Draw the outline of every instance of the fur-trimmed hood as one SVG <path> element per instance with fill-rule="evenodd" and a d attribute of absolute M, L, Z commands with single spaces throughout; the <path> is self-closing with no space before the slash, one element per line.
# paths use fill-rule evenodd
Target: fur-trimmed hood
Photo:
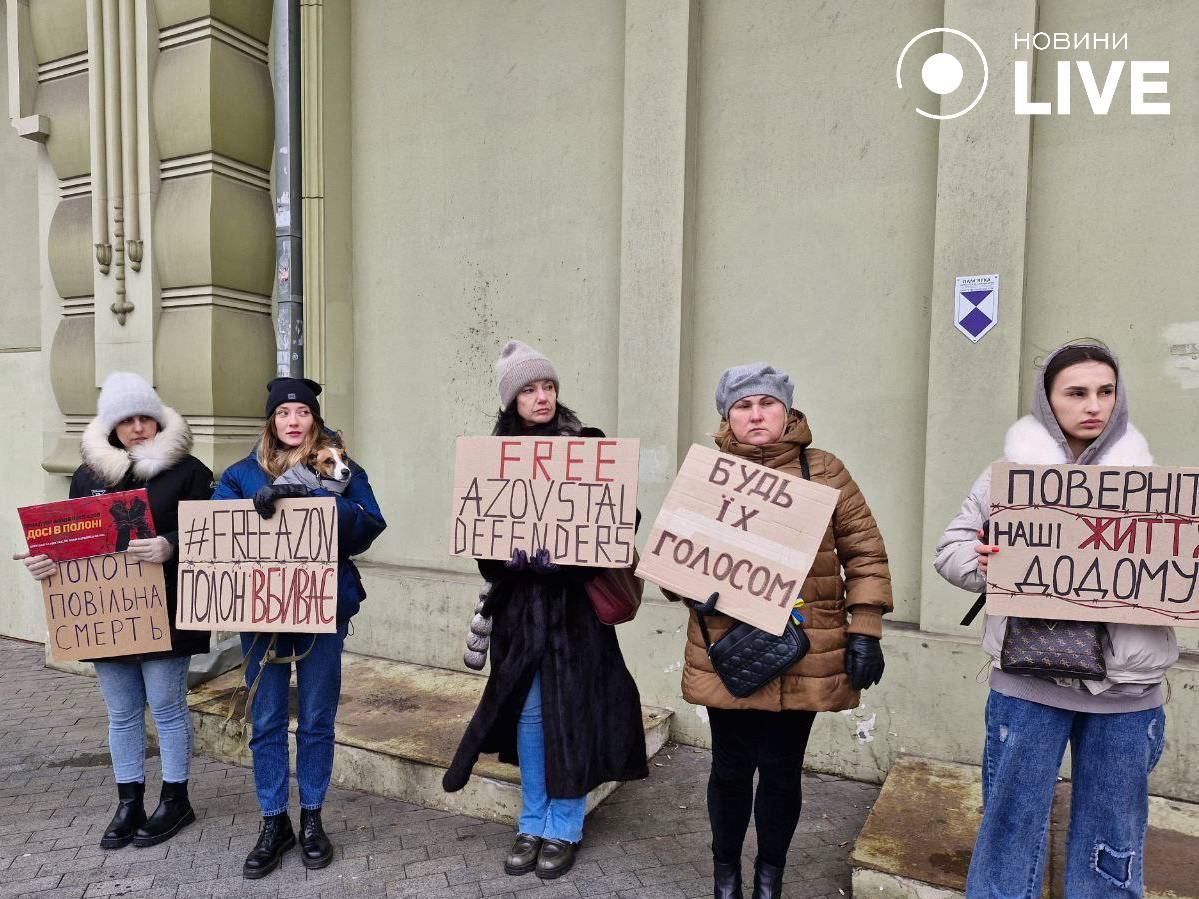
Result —
<path fill-rule="evenodd" d="M 139 481 L 147 481 L 178 463 L 189 454 L 193 444 L 193 438 L 186 420 L 171 407 L 165 405 L 158 433 L 145 443 L 131 450 L 110 444 L 111 432 L 99 418 L 93 419 L 83 433 L 81 440 L 81 455 L 83 463 L 102 481 L 111 486 L 117 485 L 130 473 Z"/>
<path fill-rule="evenodd" d="M 1050 465 L 1063 464 L 1070 462 L 1063 447 L 1033 415 L 1027 415 L 1015 422 L 1007 432 L 1004 445 L 1004 460 L 1022 464 Z M 1126 426 L 1124 433 L 1105 449 L 1099 460 L 1103 465 L 1126 466 L 1144 466 L 1153 464 L 1153 458 L 1146 439 L 1130 422 Z"/>

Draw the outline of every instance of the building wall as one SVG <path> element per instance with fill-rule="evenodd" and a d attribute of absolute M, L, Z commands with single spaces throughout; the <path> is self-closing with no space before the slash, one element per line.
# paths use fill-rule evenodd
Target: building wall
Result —
<path fill-rule="evenodd" d="M 25 546 L 15 507 L 40 502 L 47 489 L 54 489 L 41 470 L 41 402 L 44 390 L 40 303 L 37 147 L 7 127 L 0 127 L 0 210 L 5 222 L 5 239 L 0 242 L 0 381 L 0 420 L 5 421 L 5 445 L 12 471 L 22 475 L 0 479 L 0 552 L 0 617 L 3 633 L 29 640 L 44 641 L 45 630 L 40 595 L 20 565 L 8 561 L 8 556 Z M 6 66 L 0 67 L 0 96 L 8 97 L 8 71 Z M 7 44 L 7 20 L 0 16 L 0 46 Z"/>

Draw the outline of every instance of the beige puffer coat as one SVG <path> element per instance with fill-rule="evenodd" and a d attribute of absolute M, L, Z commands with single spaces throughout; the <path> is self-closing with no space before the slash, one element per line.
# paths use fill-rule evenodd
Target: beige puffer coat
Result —
<path fill-rule="evenodd" d="M 801 477 L 800 450 L 805 447 L 811 481 L 839 489 L 840 497 L 811 570 L 802 587 L 804 628 L 812 647 L 805 657 L 781 676 L 745 699 L 734 698 L 724 687 L 710 663 L 695 612 L 690 615 L 682 684 L 683 697 L 690 703 L 718 708 L 737 709 L 834 711 L 857 707 L 860 694 L 851 688 L 845 669 L 845 648 L 849 632 L 880 638 L 882 630 L 881 615 L 893 609 L 888 561 L 881 534 L 864 497 L 841 461 L 831 453 L 810 447 L 811 432 L 804 414 L 792 410 L 786 431 L 778 443 L 759 447 L 738 443 L 725 423 L 715 437 L 718 450 Z M 706 618 L 713 643 L 738 621 L 717 613 Z"/>

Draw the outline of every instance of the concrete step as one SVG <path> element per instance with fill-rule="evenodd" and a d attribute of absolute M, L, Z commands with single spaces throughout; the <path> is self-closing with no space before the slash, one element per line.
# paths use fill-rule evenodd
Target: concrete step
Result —
<path fill-rule="evenodd" d="M 901 754 L 891 768 L 878 799 L 854 847 L 851 859 L 854 895 L 883 899 L 957 899 L 964 896 L 966 876 L 981 815 L 981 768 Z M 1199 805 L 1152 796 L 1145 850 L 1145 899 L 1199 899 Z M 1058 785 L 1051 817 L 1051 850 L 1043 898 L 1065 899 L 1063 876 L 1069 813 L 1070 784 L 1063 782 Z"/>
<path fill-rule="evenodd" d="M 440 782 L 481 695 L 486 679 L 476 675 L 347 653 L 343 657 L 342 693 L 336 724 L 336 749 L 333 776 L 334 785 L 505 823 L 516 820 L 520 804 L 519 769 L 498 762 L 494 755 L 481 757 L 466 788 L 450 795 L 444 792 Z M 241 671 L 236 669 L 191 690 L 188 698 L 195 730 L 195 752 L 239 764 L 250 766 L 249 727 L 239 726 L 245 691 L 238 692 L 234 718 L 227 723 L 231 700 L 240 683 Z M 648 757 L 657 753 L 668 740 L 671 710 L 643 706 L 642 713 Z M 588 798 L 589 812 L 617 788 L 616 782 L 593 789 Z M 291 693 L 292 759 L 296 718 L 296 690 L 293 678 Z"/>

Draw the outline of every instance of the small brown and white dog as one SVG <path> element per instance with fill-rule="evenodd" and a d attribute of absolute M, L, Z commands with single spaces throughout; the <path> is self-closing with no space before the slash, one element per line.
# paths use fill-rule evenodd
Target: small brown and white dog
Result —
<path fill-rule="evenodd" d="M 349 454 L 339 433 L 337 436 L 327 436 L 319 442 L 303 464 L 297 465 L 274 480 L 274 484 L 297 484 L 312 489 L 320 488 L 338 495 L 344 493 L 352 477 Z"/>
<path fill-rule="evenodd" d="M 348 483 L 352 474 L 349 464 L 349 456 L 344 445 L 330 443 L 318 448 L 309 459 L 308 464 L 322 481 L 330 481 L 342 484 Z"/>

